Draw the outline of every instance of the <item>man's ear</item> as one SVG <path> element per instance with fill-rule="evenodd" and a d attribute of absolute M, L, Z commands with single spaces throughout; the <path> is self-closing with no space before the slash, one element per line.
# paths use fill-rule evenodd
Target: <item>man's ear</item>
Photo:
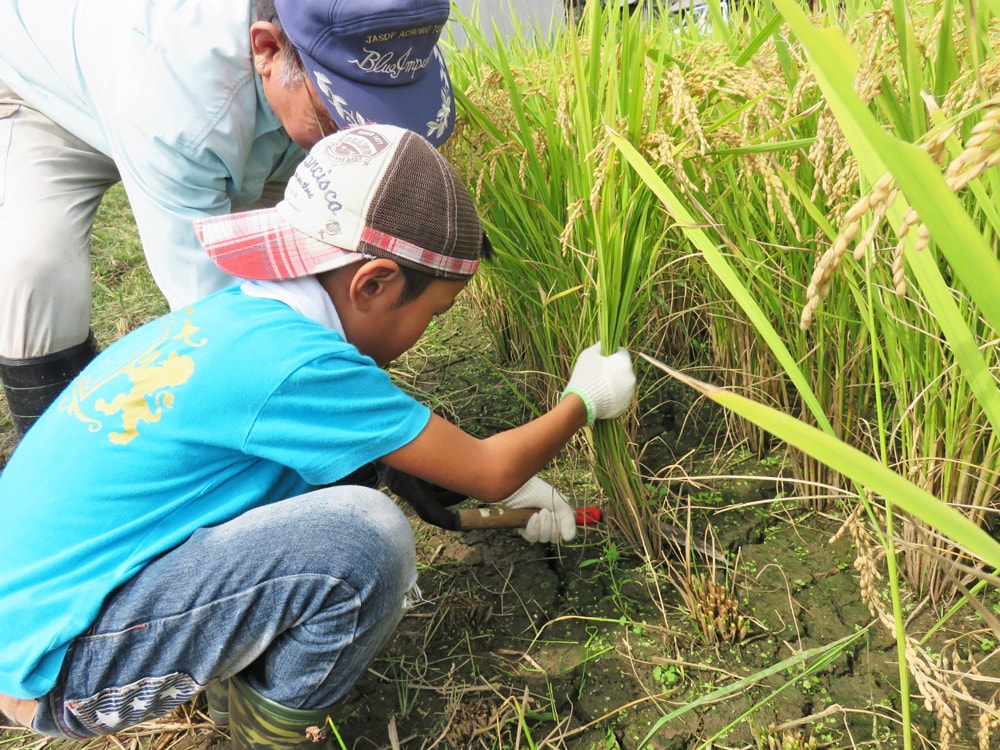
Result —
<path fill-rule="evenodd" d="M 397 263 L 391 260 L 382 258 L 377 258 L 364 263 L 356 270 L 349 287 L 349 294 L 353 306 L 360 311 L 367 311 L 374 304 L 388 302 L 394 304 L 399 295 L 400 283 L 402 279 L 402 273 Z"/>
<path fill-rule="evenodd" d="M 285 38 L 282 31 L 273 23 L 265 21 L 257 21 L 250 26 L 250 34 L 251 49 L 255 68 L 260 75 L 265 76 L 270 75 L 272 66 L 275 58 L 283 49 L 285 42 Z"/>

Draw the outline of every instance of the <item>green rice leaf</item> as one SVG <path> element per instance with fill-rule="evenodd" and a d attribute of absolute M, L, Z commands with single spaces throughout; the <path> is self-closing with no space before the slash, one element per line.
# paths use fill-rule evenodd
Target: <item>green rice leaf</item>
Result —
<path fill-rule="evenodd" d="M 681 382 L 692 387 L 713 401 L 761 427 L 782 440 L 851 478 L 858 484 L 885 498 L 904 511 L 925 522 L 974 554 L 994 568 L 1000 567 L 1000 544 L 959 511 L 908 481 L 875 459 L 837 439 L 785 413 L 686 375 L 645 354 L 640 354 L 644 359 Z"/>
<path fill-rule="evenodd" d="M 812 415 L 824 429 L 832 433 L 832 428 L 820 403 L 795 359 L 765 313 L 720 250 L 711 240 L 684 204 L 635 148 L 617 133 L 609 129 L 612 140 L 629 163 L 657 196 L 675 219 L 686 236 L 704 256 L 706 260 L 747 316 L 780 363 L 797 389 Z"/>

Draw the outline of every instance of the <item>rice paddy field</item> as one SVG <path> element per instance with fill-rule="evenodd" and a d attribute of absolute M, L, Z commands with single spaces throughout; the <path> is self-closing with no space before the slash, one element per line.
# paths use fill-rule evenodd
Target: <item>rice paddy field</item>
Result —
<path fill-rule="evenodd" d="M 594 2 L 550 34 L 507 32 L 504 39 L 486 38 L 483 26 L 464 21 L 466 40 L 448 51 L 460 122 L 444 151 L 472 188 L 499 258 L 478 276 L 462 303 L 391 370 L 400 383 L 461 426 L 483 435 L 511 426 L 556 402 L 577 351 L 595 341 L 632 351 L 640 383 L 627 417 L 586 430 L 545 474 L 576 504 L 601 506 L 606 520 L 559 549 L 527 545 L 510 532 L 447 533 L 414 519 L 425 601 L 403 620 L 396 637 L 331 721 L 339 746 L 357 748 L 563 748 L 800 750 L 862 748 L 991 750 L 1000 746 L 1000 538 L 998 336 L 1000 329 L 1000 172 L 1000 1 L 967 0 L 722 3 L 710 0 L 695 13 L 650 3 L 632 16 Z M 148 278 L 123 196 L 117 190 L 108 196 L 95 237 L 95 321 L 104 344 L 163 310 Z M 11 728 L 0 734 L 0 749 L 223 748 L 227 735 L 195 704 L 162 722 L 92 743 L 51 742 Z M 14 449 L 9 427 L 0 426 L 0 456 Z"/>

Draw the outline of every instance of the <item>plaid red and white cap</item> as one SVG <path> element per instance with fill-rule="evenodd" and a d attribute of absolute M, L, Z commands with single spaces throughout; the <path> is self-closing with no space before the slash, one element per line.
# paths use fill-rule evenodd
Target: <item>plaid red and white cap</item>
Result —
<path fill-rule="evenodd" d="M 342 130 L 321 140 L 300 164 L 286 187 L 284 199 L 273 208 L 202 219 L 193 223 L 199 239 L 214 262 L 232 276 L 247 279 L 286 279 L 318 274 L 366 258 L 383 257 L 441 278 L 469 278 L 477 271 L 483 242 L 482 228 L 470 194 L 453 169 L 428 141 L 411 131 L 389 125 L 367 125 Z"/>

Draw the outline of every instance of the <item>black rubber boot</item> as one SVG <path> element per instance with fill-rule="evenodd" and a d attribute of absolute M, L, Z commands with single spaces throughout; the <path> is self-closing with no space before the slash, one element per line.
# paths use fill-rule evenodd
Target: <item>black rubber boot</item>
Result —
<path fill-rule="evenodd" d="M 22 359 L 9 359 L 0 357 L 0 376 L 6 397 L 9 411 L 19 438 L 27 431 L 76 375 L 93 359 L 97 352 L 96 342 L 92 333 L 85 342 L 61 351 L 39 357 Z"/>

